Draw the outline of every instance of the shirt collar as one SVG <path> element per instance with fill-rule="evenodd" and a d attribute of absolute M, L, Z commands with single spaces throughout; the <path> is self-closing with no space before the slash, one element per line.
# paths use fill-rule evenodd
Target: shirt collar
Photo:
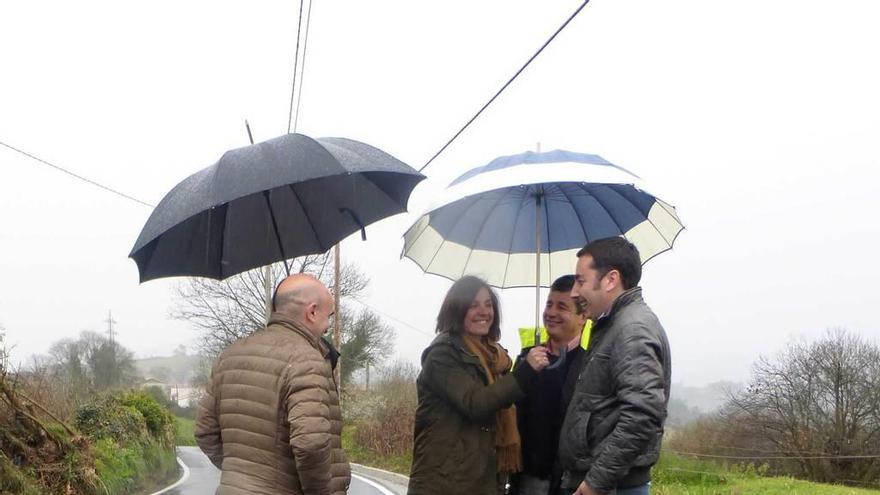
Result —
<path fill-rule="evenodd" d="M 571 351 L 580 345 L 580 341 L 582 337 L 582 330 L 566 345 L 566 351 Z M 548 348 L 552 355 L 559 355 L 558 351 L 555 347 L 554 341 L 551 338 L 548 342 Z"/>

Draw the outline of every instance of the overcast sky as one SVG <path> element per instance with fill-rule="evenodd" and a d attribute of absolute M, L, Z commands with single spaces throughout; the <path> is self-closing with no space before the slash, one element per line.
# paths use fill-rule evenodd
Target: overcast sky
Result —
<path fill-rule="evenodd" d="M 676 208 L 686 227 L 673 249 L 646 263 L 643 279 L 646 299 L 662 320 L 672 343 L 675 381 L 696 385 L 719 380 L 745 380 L 757 355 L 775 353 L 793 338 L 816 338 L 829 327 L 842 326 L 871 339 L 880 337 L 877 259 L 880 125 L 879 4 L 862 0 L 818 1 L 594 0 L 517 80 L 426 172 L 430 180 L 415 191 L 409 209 L 418 213 L 450 178 L 499 156 L 540 148 L 595 153 L 638 174 Z M 248 144 L 243 121 L 249 119 L 258 141 L 286 132 L 298 2 L 166 1 L 33 1 L 0 3 L 0 140 L 155 205 L 182 178 L 216 161 L 225 150 Z M 343 136 L 373 144 L 419 169 L 581 3 L 577 1 L 419 1 L 318 1 L 313 7 L 298 131 L 314 136 Z M 174 279 L 138 284 L 136 265 L 126 257 L 151 209 L 76 180 L 0 146 L 0 320 L 17 361 L 46 350 L 51 342 L 89 330 L 103 331 L 109 309 L 117 321 L 118 339 L 140 357 L 168 354 L 179 344 L 192 344 L 197 334 L 184 323 L 167 319 Z M 433 334 L 434 318 L 450 281 L 422 273 L 412 261 L 399 259 L 403 233 L 416 217 L 409 213 L 369 226 L 367 243 L 355 236 L 343 242 L 343 258 L 358 262 L 371 279 L 367 304 L 395 319 L 397 355 L 414 362 Z M 533 291 L 519 289 L 502 291 L 504 345 L 518 351 L 514 328 L 533 323 Z"/>

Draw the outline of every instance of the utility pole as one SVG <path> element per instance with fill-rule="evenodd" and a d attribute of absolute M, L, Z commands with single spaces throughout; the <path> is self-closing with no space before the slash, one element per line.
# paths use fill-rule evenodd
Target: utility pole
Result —
<path fill-rule="evenodd" d="M 334 248 L 334 305 L 335 309 L 334 316 L 334 321 L 333 344 L 336 349 L 340 351 L 341 343 L 341 324 L 340 297 L 340 245 L 336 244 Z M 335 371 L 335 378 L 338 388 L 341 388 L 341 370 L 342 364 L 340 360 L 337 364 Z M 341 393 L 339 398 L 341 406 L 342 400 Z"/>
<path fill-rule="evenodd" d="M 107 331 L 110 343 L 109 350 L 112 362 L 108 363 L 109 367 L 107 370 L 108 375 L 107 384 L 111 387 L 115 387 L 117 384 L 117 359 L 115 342 L 114 337 L 114 330 L 113 326 L 116 322 L 112 317 L 112 310 L 108 310 L 108 318 L 105 320 L 108 326 Z"/>
<path fill-rule="evenodd" d="M 264 267 L 264 283 L 265 305 L 265 318 L 267 327 L 273 309 L 272 304 L 272 299 L 274 280 L 272 267 L 271 264 Z"/>
<path fill-rule="evenodd" d="M 108 326 L 107 331 L 109 339 L 112 347 L 114 344 L 114 331 L 113 326 L 116 322 L 112 317 L 112 310 L 108 310 L 108 317 L 105 321 Z"/>

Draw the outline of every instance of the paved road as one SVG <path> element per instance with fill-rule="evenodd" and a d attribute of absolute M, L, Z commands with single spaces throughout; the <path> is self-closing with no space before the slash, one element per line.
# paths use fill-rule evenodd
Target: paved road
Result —
<path fill-rule="evenodd" d="M 220 472 L 214 467 L 203 453 L 196 447 L 178 447 L 178 456 L 186 466 L 189 474 L 185 481 L 179 485 L 167 491 L 160 492 L 164 495 L 213 495 L 219 483 Z M 400 487 L 385 481 L 379 481 L 373 477 L 362 474 L 354 474 L 348 495 L 401 495 Z"/>

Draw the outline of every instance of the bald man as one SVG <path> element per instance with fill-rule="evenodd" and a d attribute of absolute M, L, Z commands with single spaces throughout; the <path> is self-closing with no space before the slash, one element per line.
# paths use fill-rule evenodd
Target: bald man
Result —
<path fill-rule="evenodd" d="M 333 299 L 327 288 L 312 276 L 301 274 L 287 277 L 277 288 L 275 300 L 275 309 L 266 328 L 230 345 L 215 362 L 210 383 L 198 409 L 195 432 L 198 445 L 222 472 L 218 495 L 270 494 L 313 495 L 344 495 L 350 483 L 350 467 L 342 450 L 340 437 L 342 425 L 337 389 L 330 361 L 331 349 L 321 337 L 329 328 L 334 309 Z"/>

